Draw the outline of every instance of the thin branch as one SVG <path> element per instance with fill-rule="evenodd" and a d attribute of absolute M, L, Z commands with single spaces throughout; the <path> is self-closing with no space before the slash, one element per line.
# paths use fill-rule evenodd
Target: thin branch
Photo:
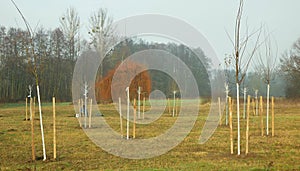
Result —
<path fill-rule="evenodd" d="M 234 43 L 227 30 L 225 29 L 226 34 L 230 41 L 233 47 L 234 47 Z"/>
<path fill-rule="evenodd" d="M 266 29 L 265 28 L 264 34 L 265 39 L 263 43 L 264 43 L 264 49 L 262 49 L 259 50 L 257 63 L 256 64 L 256 70 L 262 75 L 262 79 L 263 79 L 265 83 L 270 84 L 271 80 L 274 79 L 275 75 L 274 74 L 275 70 L 278 51 L 278 47 L 276 41 L 272 41 L 276 43 L 276 50 L 274 54 L 272 48 L 271 33 Z M 263 50 L 264 53 L 264 57 L 262 54 L 262 50 Z M 275 60 L 274 58 L 275 55 Z"/>
<path fill-rule="evenodd" d="M 32 29 L 26 19 L 23 14 L 18 7 L 14 1 L 15 0 L 11 0 L 11 1 L 21 16 L 29 33 L 30 35 L 30 37 L 32 37 L 34 32 L 33 33 Z"/>

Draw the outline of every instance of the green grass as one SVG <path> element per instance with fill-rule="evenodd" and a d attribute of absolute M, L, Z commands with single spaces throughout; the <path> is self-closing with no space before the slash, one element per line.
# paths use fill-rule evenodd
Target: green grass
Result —
<path fill-rule="evenodd" d="M 25 104 L 5 104 L 0 106 L 0 170 L 109 170 L 300 170 L 300 136 L 299 132 L 300 128 L 300 103 L 295 102 L 289 103 L 282 101 L 278 101 L 276 105 L 275 114 L 276 114 L 275 137 L 260 136 L 259 120 L 259 116 L 251 116 L 250 121 L 250 152 L 247 156 L 244 154 L 245 148 L 245 121 L 241 119 L 241 156 L 230 155 L 229 128 L 223 125 L 218 127 L 216 131 L 209 141 L 202 145 L 198 144 L 199 137 L 209 109 L 209 104 L 202 104 L 201 108 L 197 121 L 189 135 L 176 147 L 165 154 L 160 156 L 148 159 L 136 160 L 126 159 L 115 156 L 106 152 L 91 142 L 79 125 L 77 120 L 74 116 L 74 107 L 68 103 L 61 103 L 57 104 L 57 156 L 57 160 L 53 160 L 52 133 L 52 103 L 47 103 L 43 104 L 43 117 L 47 157 L 47 161 L 42 161 L 42 147 L 38 115 L 36 111 L 35 130 L 35 142 L 37 161 L 31 161 L 31 142 L 30 121 L 25 121 Z M 152 137 L 160 134 L 174 123 L 176 119 L 171 117 L 166 112 L 158 120 L 148 125 L 137 125 L 137 138 L 143 138 Z M 112 128 L 119 132 L 119 116 L 116 112 L 113 105 L 110 104 L 106 105 L 100 105 L 105 118 Z M 234 139 L 236 139 L 236 114 L 234 111 Z M 236 140 L 235 142 L 235 153 L 236 151 Z"/>

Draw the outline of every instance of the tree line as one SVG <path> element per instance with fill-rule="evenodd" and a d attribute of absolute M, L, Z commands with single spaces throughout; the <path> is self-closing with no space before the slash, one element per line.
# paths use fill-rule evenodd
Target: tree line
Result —
<path fill-rule="evenodd" d="M 28 32 L 19 28 L 9 28 L 1 27 L 0 36 L 0 98 L 1 102 L 11 102 L 22 101 L 29 93 L 28 88 L 30 84 L 33 88 L 35 83 L 32 73 L 32 67 L 31 63 L 35 62 L 38 69 L 39 80 L 41 96 L 42 100 L 51 100 L 51 96 L 55 96 L 58 101 L 71 101 L 71 86 L 73 70 L 77 59 L 84 51 L 94 49 L 100 50 L 98 44 L 109 38 L 99 36 L 96 30 L 92 30 L 93 36 L 98 36 L 98 39 L 92 38 L 89 41 L 79 36 L 77 29 L 73 28 L 77 25 L 69 26 L 66 24 L 61 24 L 64 25 L 53 30 L 46 30 L 40 27 L 35 33 L 33 40 L 35 55 L 39 57 L 33 62 L 29 52 L 31 47 L 29 45 L 30 38 Z M 210 83 L 208 75 L 210 66 L 209 58 L 205 56 L 201 49 L 190 49 L 182 44 L 168 43 L 150 43 L 138 38 L 134 38 L 119 43 L 115 46 L 113 51 L 105 56 L 103 63 L 99 67 L 96 84 L 108 75 L 120 62 L 136 52 L 147 49 L 159 49 L 164 50 L 180 58 L 183 60 L 193 73 L 196 79 L 201 95 L 206 96 L 210 96 Z M 160 90 L 167 95 L 171 95 L 174 90 L 178 88 L 175 81 L 164 73 L 156 71 L 150 71 L 151 88 Z M 176 63 L 171 64 L 167 63 L 164 65 L 172 65 L 174 72 L 181 72 Z M 71 20 L 64 17 L 61 22 L 65 20 Z M 64 27 L 69 27 L 73 29 L 64 29 Z M 33 96 L 35 96 L 35 90 L 33 89 Z M 71 11 L 70 18 L 74 15 Z M 199 56 L 203 59 L 200 61 L 198 57 Z"/>
<path fill-rule="evenodd" d="M 211 70 L 211 62 L 209 58 L 204 53 L 200 48 L 191 48 L 186 46 L 182 44 L 174 43 L 156 43 L 150 42 L 146 40 L 138 38 L 131 38 L 121 42 L 117 44 L 111 52 L 104 58 L 103 65 L 103 76 L 106 76 L 110 71 L 115 70 L 115 67 L 131 55 L 137 52 L 154 49 L 157 50 L 162 50 L 176 57 L 181 61 L 184 62 L 191 72 L 197 83 L 198 89 L 201 96 L 206 97 L 210 96 L 211 94 L 209 75 Z M 179 98 L 180 94 L 179 89 L 177 83 L 167 74 L 163 72 L 155 70 L 149 70 L 148 72 L 150 76 L 151 82 L 151 90 L 159 90 L 163 92 L 167 97 L 172 97 L 174 91 L 179 92 L 177 95 Z M 174 75 L 178 74 L 184 71 L 176 61 L 167 61 L 161 60 L 160 63 L 167 68 L 171 68 Z M 187 82 L 181 90 L 187 92 L 188 84 Z M 187 72 L 183 74 L 187 76 Z M 186 95 L 192 97 L 194 95 Z"/>
<path fill-rule="evenodd" d="M 63 33 L 59 28 L 52 31 L 47 31 L 41 28 L 35 34 L 33 41 L 35 48 L 34 52 L 38 57 L 37 61 L 32 61 L 32 59 L 29 52 L 31 47 L 28 46 L 30 39 L 29 34 L 25 31 L 18 28 L 12 28 L 6 29 L 5 27 L 1 27 L 0 32 L 0 80 L 1 78 L 0 93 L 1 101 L 17 101 L 23 99 L 28 95 L 28 86 L 35 84 L 34 78 L 32 74 L 32 67 L 29 63 L 36 62 L 38 67 L 38 72 L 41 88 L 42 99 L 49 98 L 48 101 L 53 96 L 57 96 L 61 101 L 69 100 L 71 96 L 70 91 L 71 86 L 70 82 L 72 78 L 72 74 L 77 55 L 74 54 L 74 49 L 71 49 L 70 42 L 65 38 Z"/>
<path fill-rule="evenodd" d="M 1 26 L 0 31 L 0 95 L 0 101 L 5 102 L 10 101 L 14 102 L 22 100 L 29 95 L 29 86 L 35 87 L 35 76 L 38 76 L 40 87 L 40 91 L 42 100 L 50 100 L 52 96 L 56 96 L 61 101 L 69 101 L 71 97 L 71 86 L 72 74 L 75 62 L 82 49 L 84 44 L 80 42 L 79 29 L 80 21 L 77 13 L 74 9 L 70 8 L 66 12 L 60 19 L 60 26 L 59 26 L 53 30 L 47 30 L 42 27 L 35 29 L 34 34 L 30 33 L 28 29 L 24 30 L 20 28 L 6 28 L 5 26 Z M 36 92 L 33 88 L 32 96 L 36 96 L 35 93 Z"/>
<path fill-rule="evenodd" d="M 50 100 L 52 96 L 56 96 L 58 101 L 72 101 L 71 84 L 73 71 L 77 58 L 86 50 L 94 49 L 103 52 L 108 52 L 110 47 L 118 41 L 118 36 L 114 34 L 113 21 L 105 9 L 100 9 L 92 14 L 89 19 L 89 25 L 88 38 L 84 37 L 80 34 L 80 19 L 78 14 L 75 9 L 69 8 L 59 19 L 59 26 L 54 29 L 44 29 L 42 26 L 36 29 L 32 40 L 35 47 L 31 47 L 31 38 L 28 31 L 18 28 L 7 28 L 4 26 L 0 26 L 0 102 L 14 102 L 23 100 L 28 94 L 28 86 L 35 84 L 34 77 L 32 74 L 32 63 L 37 63 L 41 95 L 42 100 Z M 98 82 L 110 72 L 116 68 L 114 67 L 127 57 L 136 52 L 147 49 L 159 49 L 164 50 L 178 57 L 189 67 L 196 79 L 199 91 L 202 96 L 211 96 L 209 75 L 213 74 L 211 69 L 209 57 L 205 56 L 201 48 L 191 49 L 181 44 L 169 43 L 152 43 L 136 38 L 132 38 L 118 43 L 111 52 L 105 56 L 104 61 L 100 65 L 97 78 Z M 300 77 L 300 38 L 293 45 L 280 59 L 280 66 L 276 71 L 277 73 L 278 91 L 282 85 L 284 90 L 280 92 L 273 90 L 279 96 L 283 96 L 295 98 L 300 97 L 299 83 Z M 173 90 L 178 88 L 175 82 L 166 74 L 156 71 L 149 71 L 151 82 L 151 88 L 160 90 L 169 96 Z M 255 72 L 250 72 L 246 74 L 244 86 L 253 87 L 253 89 L 260 89 L 261 79 Z M 34 62 L 30 52 L 34 48 L 34 54 L 39 57 Z M 165 64 L 168 65 L 174 65 L 174 72 L 180 72 L 180 68 L 176 68 L 176 64 Z M 234 73 L 231 73 L 232 77 L 233 80 Z M 286 81 L 286 84 L 281 83 Z"/>

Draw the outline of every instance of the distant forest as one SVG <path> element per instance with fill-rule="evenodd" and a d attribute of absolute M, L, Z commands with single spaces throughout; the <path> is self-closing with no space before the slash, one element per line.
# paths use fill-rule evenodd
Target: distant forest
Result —
<path fill-rule="evenodd" d="M 122 60 L 131 55 L 142 50 L 151 49 L 158 49 L 166 51 L 178 57 L 189 67 L 197 81 L 199 92 L 202 97 L 210 97 L 211 93 L 210 82 L 209 76 L 213 77 L 221 72 L 227 73 L 227 80 L 229 83 L 231 96 L 235 94 L 234 77 L 233 71 L 229 70 L 217 71 L 211 66 L 210 58 L 206 56 L 200 48 L 191 49 L 182 44 L 174 43 L 156 43 L 147 41 L 140 38 L 129 38 L 122 42 L 117 43 L 118 39 L 111 27 L 112 19 L 108 16 L 107 11 L 101 9 L 91 16 L 90 21 L 89 33 L 88 40 L 79 34 L 80 20 L 75 9 L 70 8 L 60 19 L 60 26 L 52 30 L 47 30 L 42 27 L 37 28 L 33 37 L 31 37 L 27 30 L 19 28 L 7 28 L 4 26 L 0 26 L 0 102 L 14 102 L 23 101 L 28 94 L 28 87 L 30 84 L 33 88 L 33 96 L 35 96 L 35 79 L 33 75 L 33 62 L 37 68 L 39 79 L 41 98 L 45 101 L 50 101 L 52 96 L 56 97 L 58 101 L 72 101 L 72 75 L 76 61 L 81 54 L 85 51 L 93 49 L 100 49 L 105 52 L 109 51 L 108 47 L 116 43 L 113 51 L 105 56 L 104 60 L 99 69 L 97 81 L 101 81 L 101 79 L 106 77 Z M 282 55 L 274 77 L 271 81 L 271 95 L 276 96 L 297 98 L 300 97 L 300 39 L 296 41 L 291 49 Z M 178 88 L 175 82 L 169 76 L 164 73 L 156 71 L 149 71 L 152 90 L 160 90 L 166 94 L 166 96 L 171 96 L 173 91 Z M 266 85 L 263 81 L 261 75 L 255 71 L 249 71 L 241 88 L 247 87 L 248 93 L 253 94 L 255 90 L 259 90 L 259 95 L 266 96 Z M 34 53 L 38 58 L 34 61 L 29 51 L 33 48 Z M 172 65 L 175 73 L 181 71 L 174 62 Z M 34 47 L 31 47 L 32 40 Z M 100 20 L 102 15 L 104 19 Z"/>
<path fill-rule="evenodd" d="M 60 101 L 71 101 L 71 84 L 73 71 L 76 61 L 80 54 L 79 50 L 74 53 L 70 47 L 68 42 L 60 29 L 56 29 L 52 31 L 41 29 L 35 35 L 34 43 L 36 48 L 35 52 L 39 57 L 39 76 L 41 96 L 43 100 L 50 100 L 53 95 Z M 1 102 L 12 101 L 22 101 L 28 94 L 28 86 L 32 85 L 34 89 L 34 78 L 31 72 L 30 57 L 28 57 L 28 46 L 29 38 L 27 32 L 21 29 L 11 28 L 7 30 L 5 27 L 1 27 L 0 37 L 1 66 L 0 79 L 1 77 L 0 94 Z M 210 96 L 210 83 L 209 79 L 210 61 L 204 54 L 200 48 L 191 50 L 185 46 L 172 43 L 165 44 L 159 43 L 149 43 L 139 39 L 135 40 L 126 38 L 125 43 L 121 42 L 113 48 L 115 50 L 104 58 L 102 72 L 99 71 L 98 78 L 104 78 L 118 64 L 127 57 L 142 50 L 151 49 L 159 49 L 164 50 L 178 57 L 187 64 L 194 75 L 198 84 L 199 91 L 202 96 Z M 149 71 L 151 79 L 151 86 L 152 90 L 160 90 L 168 96 L 177 88 L 176 84 L 167 74 L 157 71 Z M 174 62 L 173 64 L 165 65 L 173 65 L 174 72 L 181 72 Z M 80 48 L 87 50 L 91 48 L 87 46 Z M 201 62 L 199 59 L 195 53 L 201 58 Z"/>

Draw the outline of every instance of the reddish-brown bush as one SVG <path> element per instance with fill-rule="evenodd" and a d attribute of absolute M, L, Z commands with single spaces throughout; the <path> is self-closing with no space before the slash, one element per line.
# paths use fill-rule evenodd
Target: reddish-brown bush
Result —
<path fill-rule="evenodd" d="M 149 74 L 145 67 L 141 65 L 134 62 L 127 62 L 120 65 L 117 65 L 113 70 L 109 71 L 107 75 L 100 80 L 99 78 L 96 82 L 95 88 L 96 92 L 96 98 L 98 102 L 111 102 L 112 100 L 112 96 L 111 91 L 113 86 L 114 87 L 115 93 L 119 95 L 122 99 L 122 103 L 126 101 L 126 97 L 125 86 L 130 81 L 130 77 L 135 76 L 131 82 L 130 83 L 130 98 L 132 101 L 134 97 L 135 98 L 137 99 L 138 95 L 137 90 L 138 92 L 138 87 L 141 87 L 141 98 L 145 97 L 148 98 L 148 96 L 151 90 L 151 79 Z M 115 85 L 112 85 L 113 78 L 118 80 L 113 84 Z M 114 77 L 117 71 L 118 72 L 117 77 L 119 78 L 114 78 Z M 139 71 L 144 70 L 143 73 Z"/>

